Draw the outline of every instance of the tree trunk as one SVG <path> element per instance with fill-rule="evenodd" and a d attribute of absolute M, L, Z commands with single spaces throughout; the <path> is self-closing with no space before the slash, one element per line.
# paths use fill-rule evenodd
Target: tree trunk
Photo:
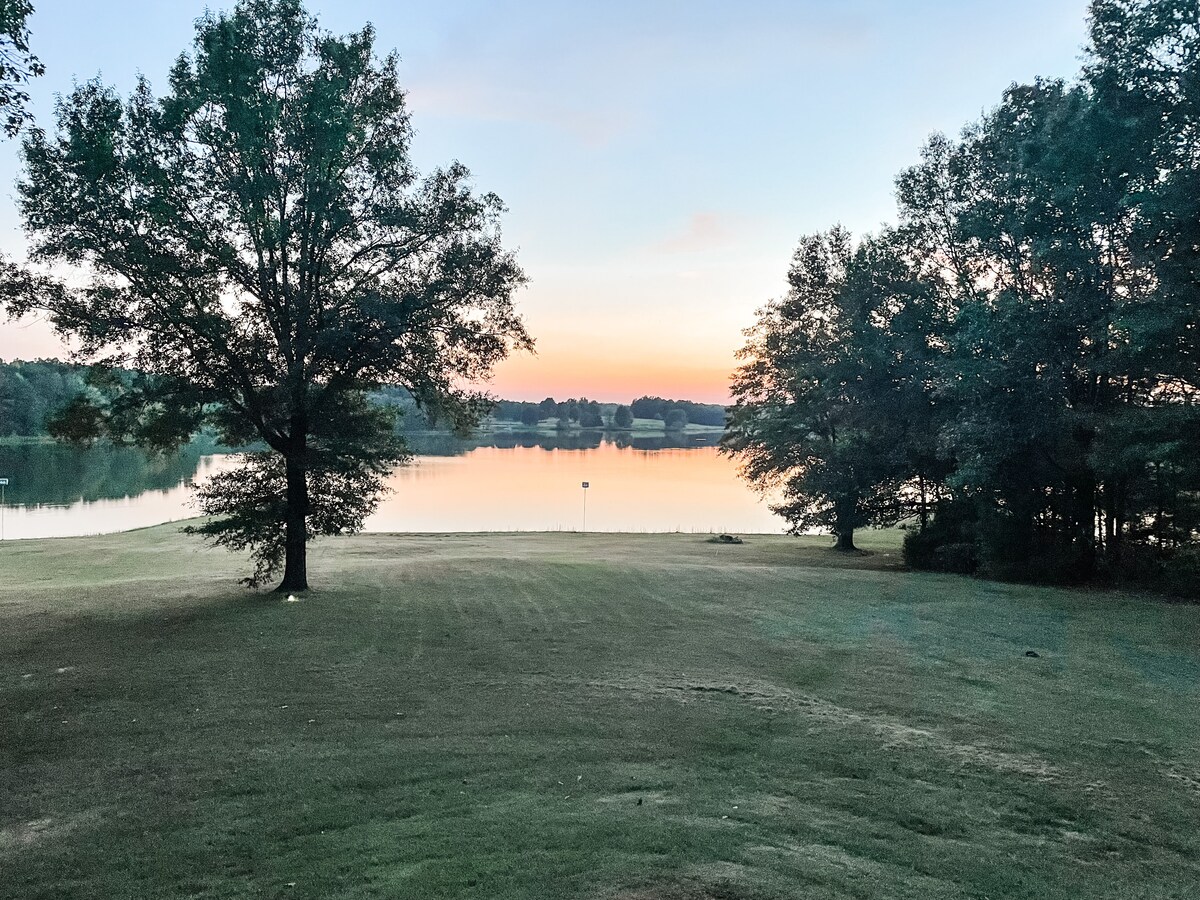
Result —
<path fill-rule="evenodd" d="M 920 525 L 922 532 L 928 527 L 928 507 L 927 488 L 925 479 L 923 474 L 919 476 L 920 498 Z"/>
<path fill-rule="evenodd" d="M 309 502 L 306 465 L 303 453 L 286 456 L 285 565 L 283 579 L 277 590 L 281 592 L 288 591 L 304 591 L 308 589 L 306 560 L 307 538 L 306 522 Z"/>
<path fill-rule="evenodd" d="M 835 529 L 836 539 L 835 550 L 843 552 L 857 552 L 853 539 L 854 533 L 853 518 L 857 505 L 856 501 L 853 497 L 839 499 L 836 504 L 835 515 Z"/>

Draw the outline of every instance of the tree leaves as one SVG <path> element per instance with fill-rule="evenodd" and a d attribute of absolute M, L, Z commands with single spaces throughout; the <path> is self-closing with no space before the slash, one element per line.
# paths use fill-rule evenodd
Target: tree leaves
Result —
<path fill-rule="evenodd" d="M 483 413 L 486 399 L 469 388 L 512 350 L 533 346 L 511 301 L 525 276 L 500 239 L 500 199 L 472 189 L 469 172 L 457 162 L 420 180 L 409 158 L 411 127 L 393 56 L 376 57 L 371 27 L 341 38 L 323 31 L 296 0 L 242 0 L 230 14 L 208 14 L 197 22 L 196 44 L 172 68 L 169 94 L 157 99 L 144 79 L 125 101 L 99 82 L 83 83 L 58 103 L 56 132 L 31 131 L 24 143 L 27 174 L 20 186 L 20 202 L 37 260 L 76 266 L 73 281 L 13 288 L 14 310 L 45 309 L 59 330 L 80 340 L 83 355 L 140 372 L 146 380 L 110 399 L 104 417 L 111 433 L 156 446 L 169 444 L 181 431 L 207 423 L 230 445 L 257 440 L 329 483 L 347 514 L 341 519 L 329 509 L 286 510 L 298 530 L 305 516 L 340 529 L 362 518 L 350 488 L 374 489 L 364 448 L 385 434 L 357 413 L 339 423 L 367 389 L 386 384 L 402 385 L 421 403 L 465 429 Z M 264 459 L 241 488 L 223 479 L 208 496 L 247 541 L 253 525 L 273 542 L 266 516 L 281 512 L 266 500 L 276 484 Z M 244 518 L 231 505 L 238 496 L 248 506 Z M 377 458 L 398 458 L 386 441 Z"/>

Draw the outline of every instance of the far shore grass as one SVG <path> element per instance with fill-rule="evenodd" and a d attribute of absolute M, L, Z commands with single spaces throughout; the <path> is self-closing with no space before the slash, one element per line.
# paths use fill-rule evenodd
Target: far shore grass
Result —
<path fill-rule="evenodd" d="M 0 898 L 592 898 L 692 900 L 791 898 L 1193 898 L 1200 886 L 1200 607 L 1111 592 L 1064 591 L 902 571 L 895 533 L 861 534 L 865 555 L 834 554 L 824 538 L 749 535 L 744 545 L 711 544 L 706 535 L 573 533 L 368 535 L 319 542 L 313 550 L 312 591 L 295 601 L 237 587 L 245 562 L 163 526 L 118 535 L 0 543 Z"/>
<path fill-rule="evenodd" d="M 663 435 L 667 436 L 680 435 L 720 437 L 724 432 L 724 427 L 689 423 L 682 429 L 668 430 L 662 419 L 635 418 L 629 427 L 624 428 L 608 425 L 602 427 L 582 428 L 573 422 L 560 430 L 557 419 L 553 418 L 541 421 L 537 426 L 529 426 L 522 423 L 488 418 L 479 426 L 478 433 L 482 435 L 499 433 L 535 434 L 548 437 L 561 436 L 564 432 L 570 434 L 591 433 L 608 435 L 649 436 Z"/>

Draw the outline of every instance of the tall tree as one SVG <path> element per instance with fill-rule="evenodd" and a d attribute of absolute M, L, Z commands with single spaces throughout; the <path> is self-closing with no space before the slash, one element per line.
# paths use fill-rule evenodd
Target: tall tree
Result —
<path fill-rule="evenodd" d="M 83 284 L 36 281 L 11 308 L 18 313 L 36 306 L 48 310 L 57 330 L 79 340 L 83 355 L 111 366 L 122 364 L 141 374 L 98 406 L 80 400 L 72 416 L 116 437 L 158 447 L 177 445 L 202 424 L 210 424 L 232 445 L 258 440 L 271 449 L 249 457 L 244 471 L 212 480 L 200 495 L 202 510 L 217 517 L 196 529 L 225 545 L 254 551 L 256 584 L 283 567 L 282 590 L 307 588 L 306 543 L 315 535 L 355 530 L 374 506 L 385 474 L 405 453 L 394 441 L 390 411 L 366 404 L 365 391 L 384 384 L 402 385 L 423 406 L 466 426 L 485 409 L 484 397 L 462 386 L 487 375 L 512 349 L 533 346 L 511 301 L 524 276 L 500 239 L 500 198 L 471 191 L 468 170 L 456 162 L 421 179 L 409 159 L 411 127 L 394 55 L 376 57 L 372 28 L 341 37 L 322 31 L 297 0 L 241 0 L 230 14 L 208 14 L 198 22 L 194 50 L 174 64 L 168 94 L 157 100 L 144 79 L 125 102 L 98 82 L 81 85 L 57 104 L 57 134 L 31 133 L 24 145 L 27 173 L 19 191 L 36 259 L 75 265 Z"/>
<path fill-rule="evenodd" d="M 1008 89 L 999 105 L 953 141 L 937 135 L 927 146 L 921 163 L 901 174 L 898 184 L 902 222 L 929 261 L 923 275 L 944 299 L 948 325 L 940 334 L 938 444 L 953 468 L 943 485 L 957 503 L 973 507 L 950 518 L 970 526 L 948 538 L 978 543 L 990 570 L 1025 577 L 1085 577 L 1098 565 L 1125 568 L 1125 545 L 1131 544 L 1131 563 L 1150 554 L 1161 559 L 1196 537 L 1200 415 L 1196 321 L 1200 236 L 1198 228 L 1200 96 L 1196 74 L 1200 51 L 1200 6 L 1183 0 L 1096 0 L 1090 8 L 1092 45 L 1083 78 L 1073 84 L 1040 80 Z"/>
<path fill-rule="evenodd" d="M 908 484 L 920 475 L 920 461 L 912 458 L 926 450 L 925 443 L 907 438 L 927 420 L 928 401 L 916 358 L 904 356 L 911 333 L 927 326 L 915 312 L 924 304 L 925 292 L 913 281 L 897 235 L 865 240 L 855 247 L 844 228 L 802 238 L 788 275 L 789 293 L 761 309 L 757 325 L 749 331 L 732 388 L 735 402 L 722 448 L 743 461 L 743 475 L 766 493 L 782 497 L 771 507 L 789 522 L 793 531 L 822 527 L 836 534 L 838 550 L 853 551 L 855 530 L 865 525 L 893 522 L 904 513 Z"/>

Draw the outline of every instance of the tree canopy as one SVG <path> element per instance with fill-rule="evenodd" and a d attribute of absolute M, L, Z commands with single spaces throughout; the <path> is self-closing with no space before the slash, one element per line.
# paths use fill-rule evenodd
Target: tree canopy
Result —
<path fill-rule="evenodd" d="M 114 434 L 158 449 L 176 446 L 202 425 L 210 425 L 230 446 L 258 442 L 270 449 L 248 456 L 244 470 L 213 479 L 200 494 L 201 510 L 215 517 L 196 529 L 230 547 L 254 551 L 256 584 L 284 567 L 282 589 L 306 588 L 306 542 L 315 535 L 355 530 L 374 506 L 385 475 L 405 454 L 393 436 L 394 407 L 367 404 L 365 392 L 385 384 L 401 385 L 427 410 L 460 426 L 471 424 L 486 407 L 486 397 L 468 389 L 512 350 L 533 346 L 512 302 L 524 274 L 500 240 L 501 199 L 472 190 L 468 170 L 456 161 L 421 178 L 409 158 L 412 129 L 394 55 L 376 56 L 372 28 L 340 37 L 323 31 L 297 0 L 241 0 L 231 13 L 207 14 L 197 23 L 194 47 L 173 65 L 167 94 L 157 98 L 144 78 L 127 99 L 95 80 L 78 86 L 58 102 L 54 133 L 33 129 L 24 142 L 25 173 L 19 199 L 36 260 L 75 266 L 71 282 L 32 277 L 9 306 L 12 313 L 44 308 L 60 333 L 76 338 L 87 360 L 140 373 L 98 402 L 84 397 L 67 412 L 76 436 Z"/>
<path fill-rule="evenodd" d="M 924 377 L 930 356 L 925 338 L 933 327 L 931 298 L 919 282 L 905 242 L 895 232 L 854 245 L 849 232 L 839 227 L 801 239 L 788 273 L 789 293 L 764 307 L 740 355 L 743 360 L 732 387 L 735 404 L 723 449 L 742 458 L 744 474 L 775 499 L 772 508 L 786 519 L 794 532 L 820 527 L 834 532 L 840 549 L 854 550 L 853 531 L 867 524 L 892 524 L 912 508 L 900 492 L 907 477 L 926 475 L 928 448 L 920 433 L 929 420 L 930 402 Z M 924 502 L 919 488 L 914 499 Z"/>
<path fill-rule="evenodd" d="M 1200 6 L 1181 0 L 1095 0 L 1090 11 L 1091 45 L 1078 81 L 1041 80 L 1009 87 L 998 105 L 953 138 L 935 134 L 897 182 L 900 227 L 855 244 L 839 230 L 803 239 L 794 259 L 786 298 L 767 305 L 750 335 L 734 387 L 736 402 L 727 449 L 742 456 L 747 476 L 762 486 L 783 486 L 781 510 L 795 527 L 829 526 L 840 535 L 854 526 L 913 518 L 920 527 L 908 539 L 911 563 L 1036 578 L 1072 579 L 1194 568 L 1200 524 L 1200 332 L 1200 139 Z"/>

